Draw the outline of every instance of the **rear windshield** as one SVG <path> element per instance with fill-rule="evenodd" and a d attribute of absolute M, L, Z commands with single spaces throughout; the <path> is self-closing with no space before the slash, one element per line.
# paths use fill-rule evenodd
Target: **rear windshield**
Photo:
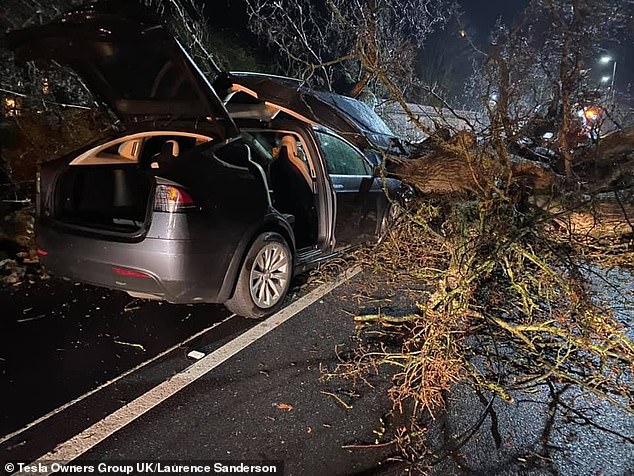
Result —
<path fill-rule="evenodd" d="M 355 99 L 340 95 L 320 91 L 315 93 L 319 98 L 335 107 L 344 113 L 355 122 L 368 131 L 381 135 L 393 137 L 394 134 L 381 118 L 377 115 L 375 111 L 366 104 Z"/>

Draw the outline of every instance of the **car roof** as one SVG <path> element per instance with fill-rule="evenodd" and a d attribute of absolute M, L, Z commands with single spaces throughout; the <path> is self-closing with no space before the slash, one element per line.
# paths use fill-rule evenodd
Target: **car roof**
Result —
<path fill-rule="evenodd" d="M 311 88 L 303 81 L 295 78 L 262 73 L 242 72 L 231 72 L 226 74 L 221 81 L 227 81 L 239 84 L 256 94 L 259 99 L 279 105 L 296 112 L 317 124 L 326 125 L 363 149 L 377 147 L 381 149 L 387 149 L 391 139 L 397 137 L 372 108 L 357 99 L 326 91 L 322 91 Z"/>

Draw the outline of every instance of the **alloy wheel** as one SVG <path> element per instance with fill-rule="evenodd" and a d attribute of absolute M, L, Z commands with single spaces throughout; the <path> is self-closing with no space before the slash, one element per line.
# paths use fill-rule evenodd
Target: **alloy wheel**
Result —
<path fill-rule="evenodd" d="M 279 243 L 273 242 L 266 245 L 260 250 L 255 259 L 252 266 L 249 279 L 251 297 L 257 306 L 264 309 L 270 308 L 276 305 L 284 294 L 290 277 L 290 257 L 287 248 Z"/>

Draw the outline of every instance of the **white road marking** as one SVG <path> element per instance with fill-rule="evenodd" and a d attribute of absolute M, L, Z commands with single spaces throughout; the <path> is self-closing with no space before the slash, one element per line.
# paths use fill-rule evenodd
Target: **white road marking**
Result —
<path fill-rule="evenodd" d="M 143 362 L 136 366 L 126 371 L 115 378 L 105 382 L 94 389 L 74 399 L 31 422 L 22 428 L 0 438 L 0 444 L 18 435 L 76 404 L 122 379 L 134 372 L 163 357 L 176 349 L 185 345 L 209 331 L 226 322 L 237 315 L 232 314 L 220 321 L 202 330 L 183 341 L 171 347 L 152 358 Z"/>
<path fill-rule="evenodd" d="M 343 273 L 334 283 L 324 284 L 245 332 L 176 375 L 160 384 L 126 405 L 65 442 L 60 444 L 53 450 L 29 464 L 31 466 L 53 460 L 65 465 L 77 458 L 161 403 L 185 388 L 241 351 L 281 325 L 300 312 L 320 299 L 343 283 L 355 276 L 361 271 L 361 267 L 355 267 Z M 38 473 L 47 476 L 49 473 Z M 26 473 L 14 473 L 21 475 Z"/>

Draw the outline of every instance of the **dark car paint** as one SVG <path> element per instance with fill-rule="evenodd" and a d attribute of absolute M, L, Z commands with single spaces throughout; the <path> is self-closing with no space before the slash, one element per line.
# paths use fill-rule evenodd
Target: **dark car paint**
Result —
<path fill-rule="evenodd" d="M 334 219 L 335 213 L 335 194 L 323 161 L 311 127 L 303 122 L 282 119 L 266 125 L 251 121 L 238 121 L 238 125 L 246 132 L 270 132 L 277 133 L 286 131 L 291 132 L 303 138 L 307 148 L 307 152 L 312 159 L 315 167 L 317 194 L 317 207 L 319 211 L 318 238 L 315 249 L 322 253 L 330 253 L 335 247 Z"/>
<path fill-rule="evenodd" d="M 252 240 L 264 231 L 276 231 L 285 237 L 295 255 L 293 228 L 286 218 L 268 204 L 268 186 L 254 168 L 228 169 L 213 159 L 214 148 L 206 144 L 198 147 L 198 153 L 188 159 L 180 158 L 168 172 L 156 177 L 157 183 L 172 183 L 184 185 L 201 207 L 197 212 L 182 214 L 153 213 L 142 236 L 117 237 L 99 230 L 81 228 L 57 222 L 54 215 L 38 219 L 37 235 L 38 245 L 50 253 L 41 259 L 54 273 L 101 286 L 155 295 L 174 303 L 201 302 L 223 302 L 230 297 L 244 256 Z M 320 218 L 321 238 L 312 255 L 303 260 L 296 255 L 295 270 L 304 269 L 330 255 L 335 250 L 358 244 L 375 235 L 388 203 L 383 188 L 387 188 L 391 196 L 398 196 L 400 182 L 389 178 L 384 184 L 379 177 L 331 177 L 326 174 L 312 126 L 281 121 L 277 126 L 261 129 L 266 132 L 293 131 L 303 138 L 315 163 L 319 190 L 318 198 L 324 200 L 334 189 L 332 180 L 347 184 L 345 190 L 338 190 L 335 213 L 322 204 Z M 123 281 L 111 270 L 114 265 L 149 274 L 153 279 L 129 278 Z M 337 216 L 334 234 L 325 233 L 322 227 L 332 221 Z M 166 235 L 168 219 L 172 229 L 187 233 L 180 236 Z M 364 189 L 363 182 L 369 180 L 370 186 Z M 45 189 L 51 193 L 51 187 L 46 184 Z"/>
<path fill-rule="evenodd" d="M 339 214 L 340 232 L 343 226 L 354 233 L 351 223 L 367 225 L 356 236 L 367 236 L 374 227 L 375 233 L 387 208 L 387 198 L 367 201 L 367 195 L 383 188 L 379 178 L 367 176 L 346 185 L 354 206 L 337 208 L 333 178 L 327 174 L 312 127 L 305 122 L 276 120 L 274 124 L 258 125 L 266 130 L 293 130 L 304 138 L 315 163 L 319 209 L 319 241 L 308 250 L 296 250 L 293 229 L 288 217 L 276 211 L 271 205 L 266 179 L 254 164 L 243 160 L 240 167 L 228 167 L 214 158 L 214 152 L 238 139 L 239 130 L 209 84 L 184 60 L 182 73 L 204 91 L 206 111 L 213 119 L 199 121 L 201 110 L 193 107 L 190 115 L 178 113 L 178 117 L 171 117 L 170 101 L 159 102 L 154 114 L 132 114 L 121 108 L 115 91 L 103 89 L 104 83 L 88 81 L 125 123 L 126 130 L 112 136 L 123 137 L 134 132 L 155 131 L 167 126 L 159 121 L 160 117 L 170 116 L 169 131 L 197 132 L 213 138 L 212 143 L 197 146 L 194 151 L 163 170 L 146 172 L 153 182 L 179 185 L 195 199 L 198 209 L 187 213 L 168 213 L 152 211 L 153 197 L 149 196 L 146 220 L 142 229 L 132 234 L 105 231 L 61 222 L 55 211 L 55 184 L 74 158 L 95 144 L 44 165 L 40 170 L 37 230 L 38 244 L 45 254 L 41 260 L 53 273 L 97 285 L 154 296 L 176 303 L 207 302 L 224 302 L 231 296 L 244 258 L 252 242 L 263 232 L 277 232 L 285 238 L 294 257 L 294 269 L 299 270 L 330 257 L 336 249 L 356 243 L 353 239 L 336 241 L 335 217 Z M 175 40 L 170 40 L 160 25 L 136 32 L 130 20 L 119 25 L 111 13 L 80 11 L 66 16 L 51 25 L 15 32 L 10 35 L 10 41 L 23 57 L 46 56 L 46 41 L 53 36 L 64 39 L 64 50 L 48 50 L 52 55 L 90 75 L 91 46 L 77 45 L 78 40 L 99 44 L 104 34 L 108 41 L 119 39 L 144 41 L 156 34 L 158 43 L 169 48 L 171 54 L 185 54 Z M 391 179 L 386 182 L 389 194 L 397 195 L 400 183 Z M 95 37 L 95 30 L 107 26 L 114 28 L 100 33 Z M 117 274 L 121 269 L 146 275 Z M 81 54 L 75 56 L 67 50 L 78 47 Z M 344 120 L 335 113 L 330 122 Z"/>
<path fill-rule="evenodd" d="M 286 218 L 270 207 L 267 198 L 267 186 L 257 172 L 247 167 L 243 169 L 228 168 L 213 159 L 213 148 L 200 146 L 193 157 L 183 158 L 168 172 L 154 178 L 157 183 L 182 184 L 195 199 L 200 209 L 189 213 L 169 213 L 153 212 L 142 233 L 130 236 L 120 235 L 97 229 L 70 225 L 57 221 L 52 198 L 54 187 L 44 181 L 46 213 L 38 218 L 37 237 L 38 246 L 47 252 L 42 261 L 53 273 L 97 285 L 154 295 L 175 303 L 202 302 L 225 302 L 230 296 L 243 258 L 252 240 L 262 232 L 275 231 L 285 237 L 294 254 L 295 249 L 292 228 Z M 152 279 L 133 277 L 123 279 L 112 270 L 115 266 L 148 274 Z M 53 180 L 67 168 L 62 166 L 61 171 L 53 175 Z M 170 230 L 176 230 L 180 236 L 170 235 Z"/>

